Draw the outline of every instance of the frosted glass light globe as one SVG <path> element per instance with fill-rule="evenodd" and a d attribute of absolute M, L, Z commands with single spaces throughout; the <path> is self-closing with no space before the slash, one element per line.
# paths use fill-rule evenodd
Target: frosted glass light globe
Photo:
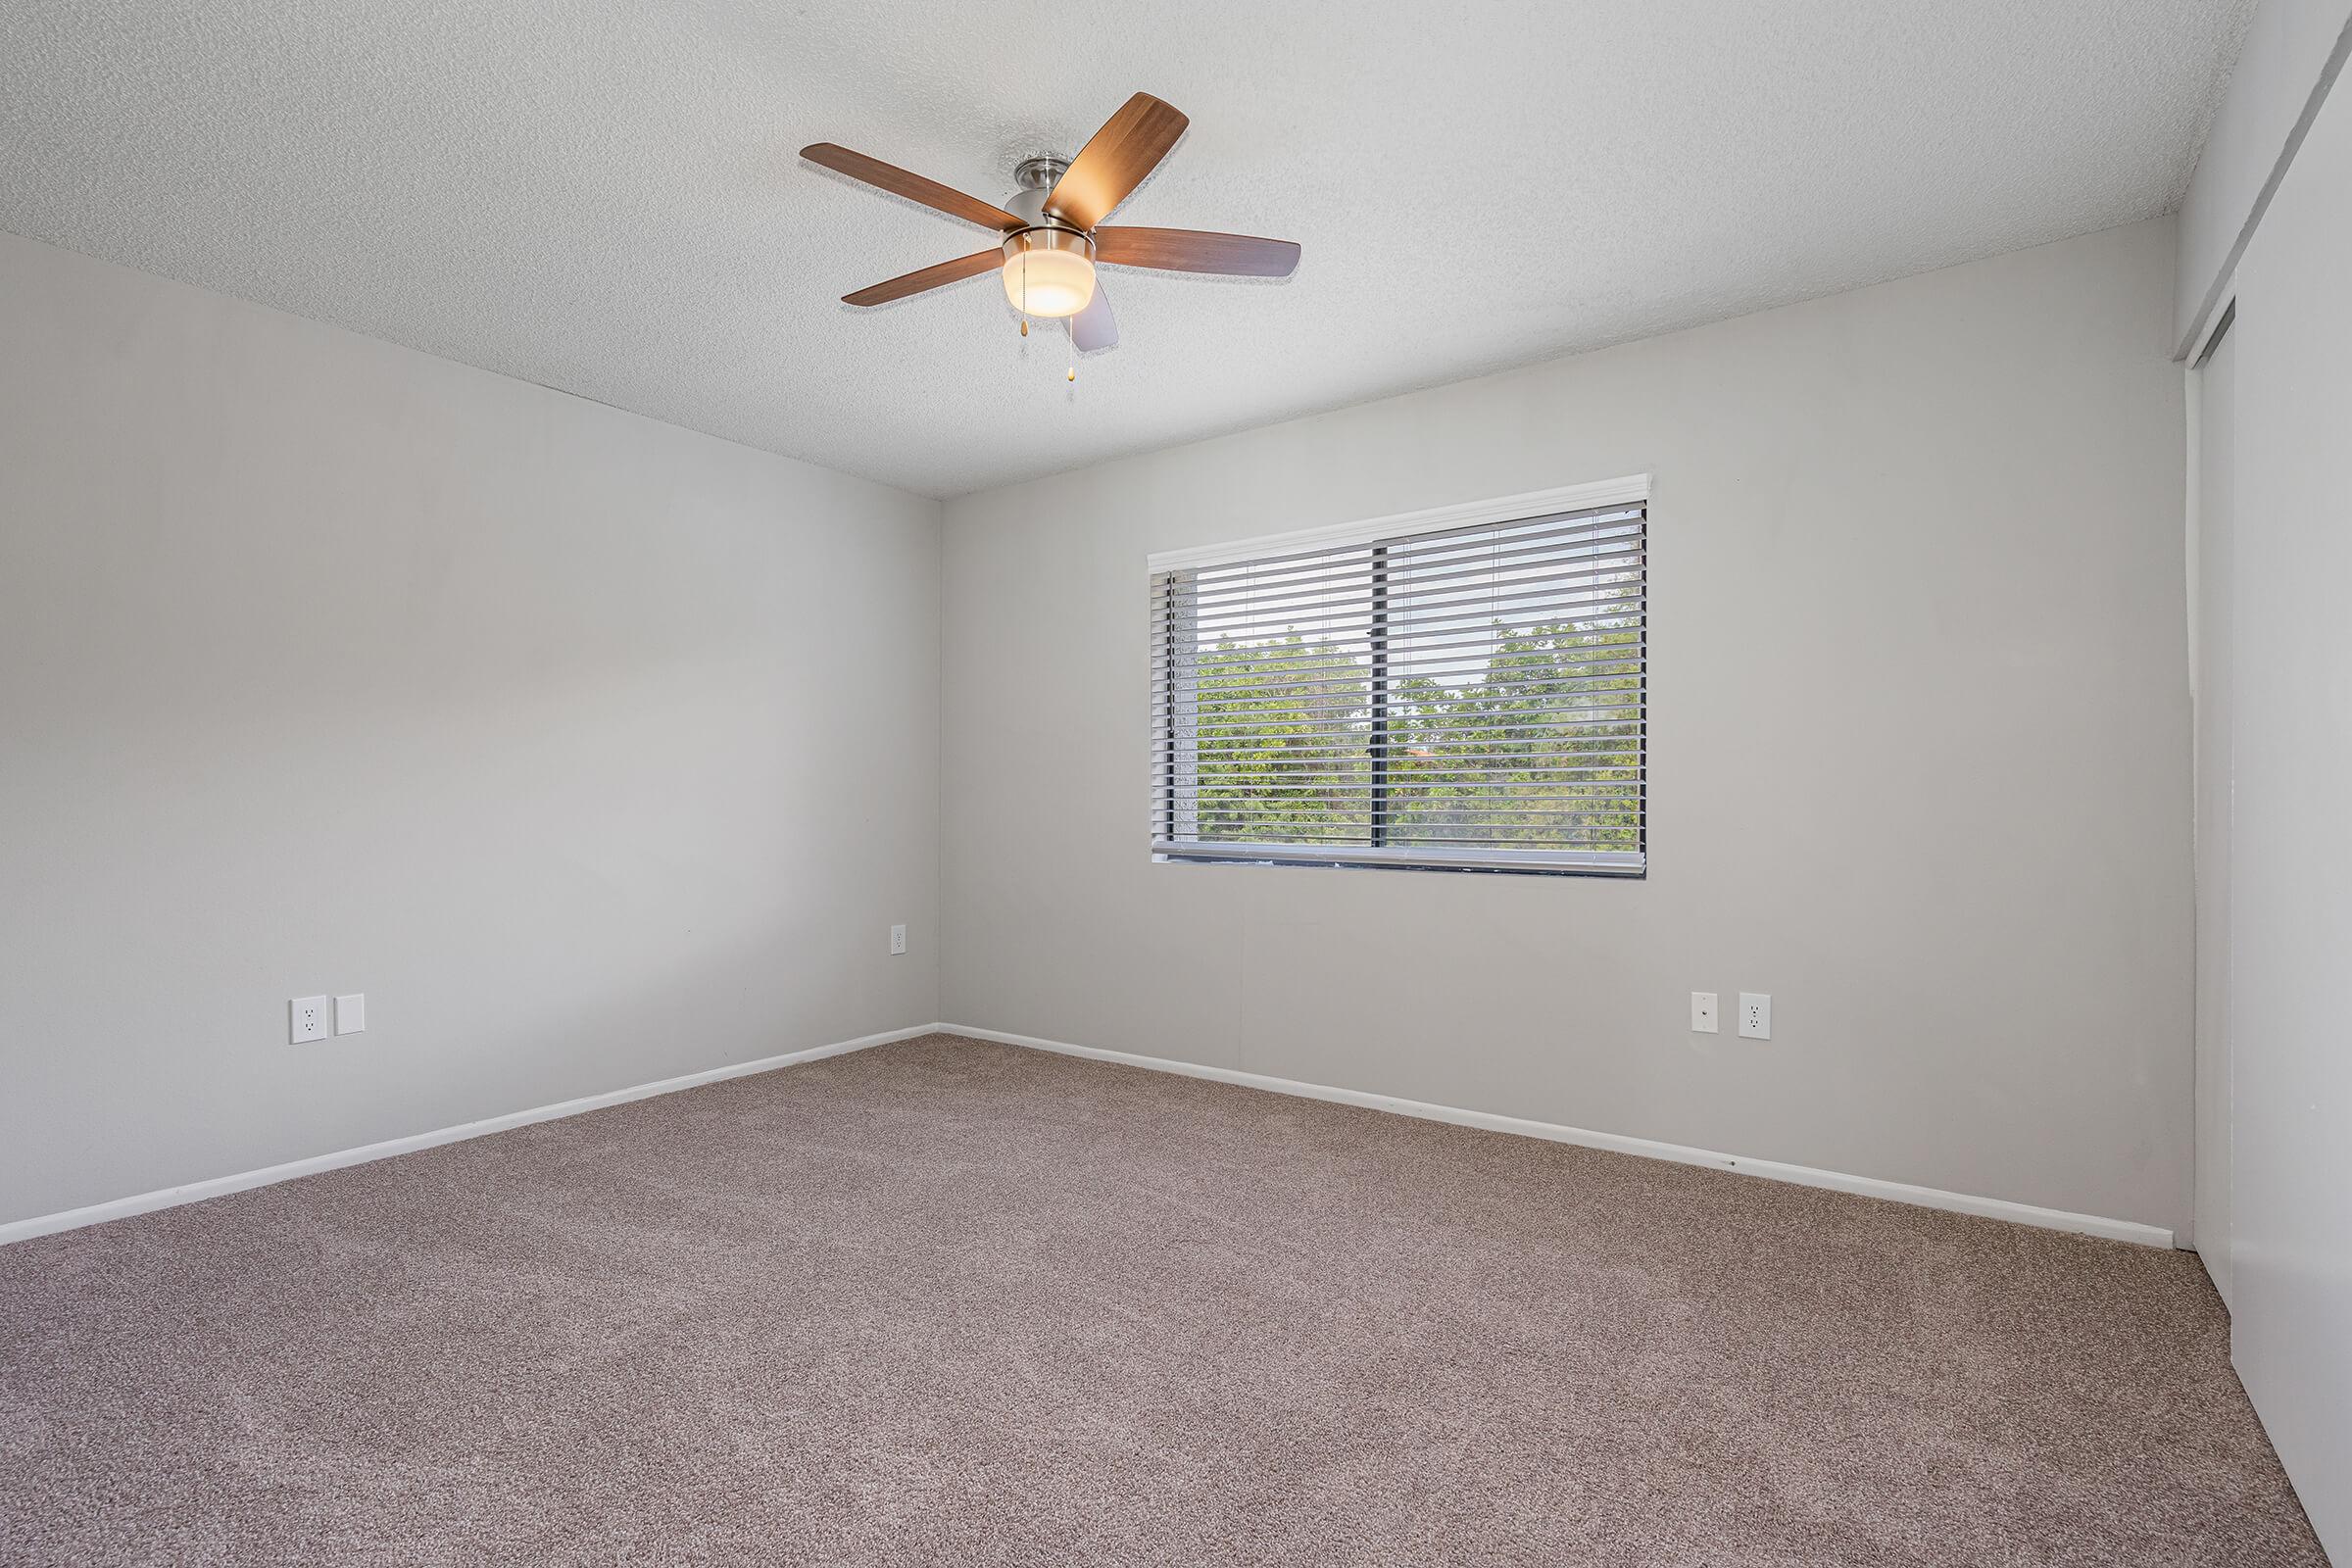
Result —
<path fill-rule="evenodd" d="M 1008 302 L 1031 317 L 1050 318 L 1073 317 L 1086 309 L 1094 295 L 1096 284 L 1092 242 L 1083 234 L 1068 230 L 1033 229 L 1005 240 L 1003 277 Z"/>

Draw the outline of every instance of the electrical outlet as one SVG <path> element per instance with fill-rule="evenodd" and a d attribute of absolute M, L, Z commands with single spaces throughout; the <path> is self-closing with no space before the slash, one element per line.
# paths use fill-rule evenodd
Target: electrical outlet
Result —
<path fill-rule="evenodd" d="M 1695 1033 L 1714 1034 L 1719 1032 L 1718 994 L 1707 992 L 1691 992 L 1690 997 L 1690 1030 Z"/>
<path fill-rule="evenodd" d="M 334 1033 L 339 1036 L 365 1031 L 365 994 L 337 996 L 334 1000 Z"/>
<path fill-rule="evenodd" d="M 325 996 L 292 999 L 290 1003 L 290 1043 L 302 1043 L 325 1039 L 328 1033 L 328 1000 Z"/>
<path fill-rule="evenodd" d="M 906 954 L 907 950 L 907 927 L 902 923 L 890 927 L 890 952 L 893 956 Z"/>
<path fill-rule="evenodd" d="M 1745 1038 L 1767 1040 L 1771 1039 L 1771 996 L 1767 994 L 1741 993 L 1740 997 L 1739 1035 Z"/>

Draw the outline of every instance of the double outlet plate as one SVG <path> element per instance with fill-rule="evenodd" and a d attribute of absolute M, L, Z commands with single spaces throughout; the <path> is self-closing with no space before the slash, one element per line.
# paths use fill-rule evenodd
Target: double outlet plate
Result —
<path fill-rule="evenodd" d="M 289 1005 L 290 1043 L 304 1043 L 326 1038 L 330 1029 L 335 1036 L 363 1032 L 365 1028 L 365 994 L 354 994 L 330 999 L 324 996 L 293 999 Z"/>
<path fill-rule="evenodd" d="M 1763 1040 L 1771 1039 L 1771 998 L 1770 994 L 1742 993 L 1739 995 L 1738 1024 L 1737 1031 L 1740 1037 Z M 1719 1033 L 1719 1001 L 1717 993 L 1693 992 L 1690 996 L 1692 1032 L 1706 1034 Z"/>
<path fill-rule="evenodd" d="M 291 999 L 289 1005 L 289 1042 L 299 1044 L 326 1039 L 330 1033 L 339 1036 L 365 1031 L 365 994 L 353 994 L 330 998 L 323 996 Z M 891 925 L 889 952 L 895 956 L 907 953 L 907 927 L 904 924 Z"/>

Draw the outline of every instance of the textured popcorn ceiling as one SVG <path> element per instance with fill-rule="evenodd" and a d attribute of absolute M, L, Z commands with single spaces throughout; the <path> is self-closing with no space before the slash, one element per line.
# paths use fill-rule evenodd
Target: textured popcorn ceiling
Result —
<path fill-rule="evenodd" d="M 1775 305 L 2152 216 L 2179 201 L 2253 0 L 1646 0 L 1093 3 L 828 4 L 815 0 L 9 0 L 0 9 L 0 226 L 815 463 L 942 496 Z M 988 234 L 801 165 L 796 149 L 828 138 L 994 200 L 1023 155 L 1070 152 L 1135 89 L 1152 90 L 1192 116 L 1191 131 L 1117 220 L 1253 232 L 1301 241 L 1305 261 L 1288 282 L 1230 282 L 1106 270 L 1123 341 L 1063 379 L 1071 356 L 1057 327 L 1023 342 L 993 275 L 865 314 L 836 303 L 847 290 L 983 247 Z"/>

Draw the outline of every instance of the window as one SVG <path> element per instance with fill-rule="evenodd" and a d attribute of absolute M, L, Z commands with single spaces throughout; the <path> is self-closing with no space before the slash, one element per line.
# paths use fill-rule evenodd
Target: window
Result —
<path fill-rule="evenodd" d="M 1158 858 L 1642 875 L 1645 867 L 1645 480 L 1627 480 L 1223 549 L 1152 558 L 1152 849 Z"/>

